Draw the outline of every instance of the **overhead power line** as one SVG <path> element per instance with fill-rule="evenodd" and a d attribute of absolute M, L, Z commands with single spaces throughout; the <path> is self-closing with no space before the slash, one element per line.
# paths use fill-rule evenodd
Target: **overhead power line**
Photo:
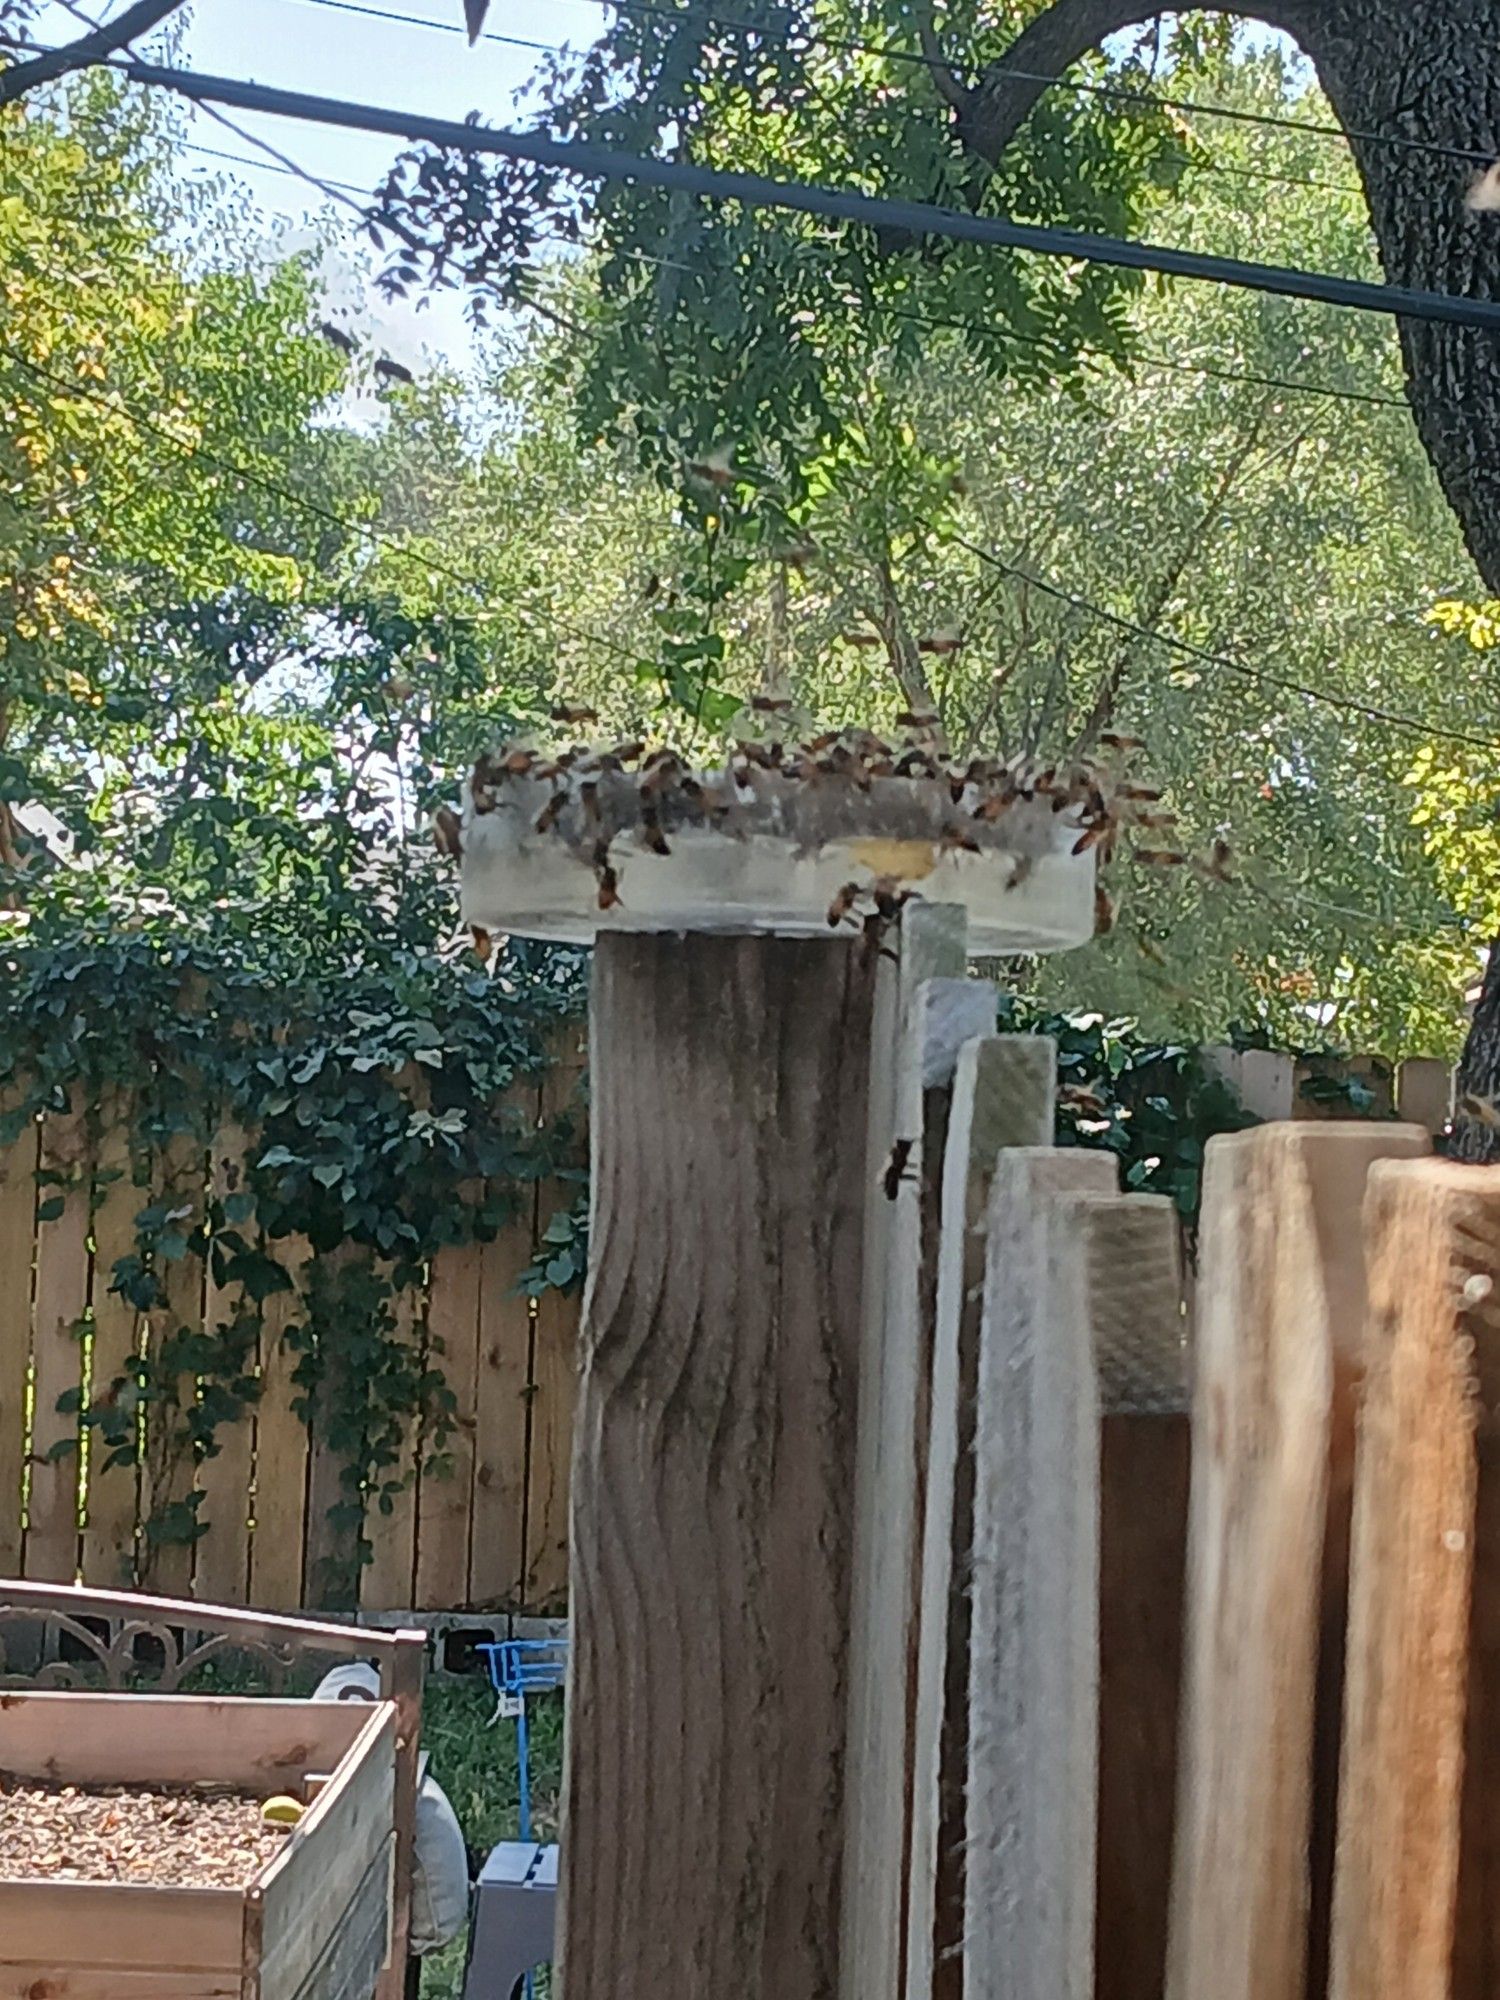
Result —
<path fill-rule="evenodd" d="M 1022 69 L 1003 61 L 990 62 L 968 57 L 966 66 L 994 78 L 1005 77 L 1071 93 L 1109 98 L 1164 110 L 1347 141 L 1351 139 L 1488 166 L 1494 153 L 1478 148 L 1461 148 L 1399 134 L 1377 132 L 1192 99 L 1168 97 L 1130 85 L 1066 77 Z M 935 56 L 899 45 L 830 35 L 801 23 L 757 20 L 692 5 L 675 6 L 651 0 L 600 0 L 616 13 L 729 29 L 734 32 L 841 53 L 863 54 L 925 70 L 950 70 L 964 65 L 965 57 Z M 456 21 L 435 20 L 347 0 L 304 0 L 313 4 L 447 34 L 464 35 L 464 27 Z M 478 39 L 558 54 L 563 45 L 537 42 L 485 30 Z M 1308 181 L 1308 185 L 1338 186 L 1345 192 L 1359 192 L 1351 185 Z"/>
<path fill-rule="evenodd" d="M 1419 320 L 1500 331 L 1500 301 L 1466 299 L 1456 295 L 1376 283 L 981 215 L 913 201 L 705 167 L 692 162 L 623 152 L 610 147 L 474 125 L 131 60 L 117 60 L 110 66 L 139 84 L 173 91 L 189 99 L 430 144 L 454 152 L 523 160 L 587 179 L 622 180 L 710 199 L 788 210 L 864 226 L 1143 270 Z"/>
<path fill-rule="evenodd" d="M 1012 563 L 956 533 L 951 540 L 981 562 L 1093 618 L 1142 641 L 1174 651 L 1199 663 L 1431 740 L 1440 739 L 1492 752 L 1500 750 L 1500 738 L 1456 730 L 1350 696 L 1325 690 L 1196 645 L 1173 634 L 1140 623 L 1050 581 L 1023 565 Z"/>

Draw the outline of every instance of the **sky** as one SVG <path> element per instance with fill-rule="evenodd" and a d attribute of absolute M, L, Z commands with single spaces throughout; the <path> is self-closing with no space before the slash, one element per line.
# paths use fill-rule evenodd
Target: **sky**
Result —
<path fill-rule="evenodd" d="M 180 18 L 170 59 L 195 70 L 457 119 L 476 111 L 491 125 L 518 121 L 517 99 L 542 54 L 487 38 L 471 50 L 463 34 L 445 31 L 462 24 L 462 0 L 368 0 L 377 12 L 402 14 L 437 27 L 384 20 L 317 0 L 197 0 Z M 463 369 L 473 353 L 461 295 L 438 292 L 423 307 L 380 300 L 361 279 L 357 219 L 345 210 L 333 210 L 348 247 L 326 259 L 323 273 L 332 310 L 384 351 L 409 365 L 430 359 Z M 234 121 L 321 179 L 373 189 L 400 148 L 400 141 L 236 111 Z M 602 29 L 604 11 L 589 0 L 495 0 L 486 32 L 540 43 L 587 45 Z M 268 164 L 248 168 L 185 150 L 181 167 L 187 176 L 229 175 L 245 184 L 268 219 L 296 229 L 327 213 L 328 205 L 316 191 Z M 190 143 L 254 159 L 257 149 L 184 101 Z M 80 24 L 55 3 L 38 15 L 32 32 L 49 44 L 74 38 Z M 80 0 L 91 15 L 115 10 L 103 0 Z M 159 34 L 141 53 L 161 55 L 166 45 Z"/>

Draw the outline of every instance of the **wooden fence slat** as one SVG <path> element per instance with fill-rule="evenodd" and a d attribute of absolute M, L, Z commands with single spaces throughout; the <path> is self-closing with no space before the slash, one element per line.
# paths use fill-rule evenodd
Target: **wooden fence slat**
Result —
<path fill-rule="evenodd" d="M 942 1032 L 924 991 L 930 981 L 966 986 L 967 918 L 961 906 L 914 904 L 904 912 L 896 937 L 898 964 L 879 966 L 865 1163 L 866 1223 L 850 1646 L 850 1702 L 841 1961 L 842 1999 L 901 1992 L 910 1805 L 909 1741 L 916 1655 L 915 1628 L 921 1537 L 917 1443 L 930 1383 L 930 1336 L 923 1319 L 924 1177 L 936 1188 L 942 1143 L 937 1136 L 925 1169 L 923 1083 L 928 1024 L 938 1040 Z M 994 989 L 958 999 L 962 1029 L 949 1043 L 948 1074 L 958 1043 L 993 1024 Z M 890 1201 L 884 1181 L 897 1141 L 910 1141 L 909 1179 Z"/>
<path fill-rule="evenodd" d="M 254 1433 L 251 1410 L 241 1417 L 218 1425 L 213 1439 L 217 1449 L 198 1465 L 196 1485 L 203 1496 L 197 1516 L 203 1531 L 194 1551 L 193 1588 L 195 1597 L 209 1603 L 240 1604 L 247 1601 Z M 221 1125 L 210 1149 L 211 1189 L 220 1204 L 245 1188 L 247 1136 L 237 1124 Z M 232 1323 L 246 1302 L 239 1284 L 217 1285 L 211 1267 L 205 1275 L 204 1326 L 210 1333 L 220 1324 Z M 259 1365 L 258 1349 L 249 1359 L 251 1369 Z"/>
<path fill-rule="evenodd" d="M 91 1310 L 90 1400 L 93 1405 L 118 1394 L 117 1385 L 133 1386 L 141 1327 L 140 1312 L 111 1288 L 117 1261 L 137 1254 L 136 1216 L 149 1197 L 134 1183 L 130 1096 L 119 1091 L 108 1096 L 101 1107 L 102 1128 L 96 1174 Z M 139 1469 L 135 1462 L 104 1467 L 110 1448 L 97 1427 L 90 1434 L 82 1560 L 84 1583 L 103 1590 L 132 1586 L 136 1572 L 136 1532 L 139 1502 Z"/>
<path fill-rule="evenodd" d="M 1355 1398 L 1366 1353 L 1362 1207 L 1368 1170 L 1380 1158 L 1421 1155 L 1428 1135 L 1399 1124 L 1274 1124 L 1209 1142 L 1199 1236 L 1188 1579 L 1178 1813 L 1167 1992 L 1172 2000 L 1276 2000 L 1322 1989 L 1332 1862 L 1331 1804 L 1336 1784 Z"/>
<path fill-rule="evenodd" d="M 1075 1149 L 1019 1148 L 998 1155 L 991 1193 L 977 1381 L 965 1914 L 964 2000 L 1088 2000 L 1091 1983 L 1092 1876 L 1093 1796 L 1077 1782 L 1078 1759 L 1093 1760 L 1096 1744 L 1076 1727 L 1092 1706 L 1089 1682 L 1097 1676 L 1094 1591 L 1080 1586 L 1097 1543 L 1097 1472 L 1089 1468 L 1079 1398 L 1093 1395 L 1093 1360 L 1078 1303 L 1057 1293 L 1076 1279 L 1076 1243 L 1072 1270 L 1059 1252 L 1059 1207 L 1066 1197 L 1114 1197 L 1118 1167 L 1113 1155 Z"/>
<path fill-rule="evenodd" d="M 318 1329 L 320 1375 L 309 1401 L 308 1467 L 302 1601 L 312 1609 L 351 1610 L 358 1606 L 362 1569 L 363 1491 L 354 1481 L 352 1456 L 332 1435 L 337 1407 L 341 1397 L 348 1408 L 358 1402 L 348 1356 L 339 1340 Z M 372 1259 L 348 1238 L 318 1260 L 316 1306 L 342 1328 L 348 1313 L 359 1308 L 345 1305 L 344 1286 L 358 1286 L 379 1272 Z"/>
<path fill-rule="evenodd" d="M 179 1511 L 189 1505 L 194 1491 L 195 1465 L 184 1413 L 197 1392 L 192 1374 L 165 1366 L 166 1346 L 182 1332 L 202 1330 L 206 1265 L 195 1247 L 177 1258 L 157 1261 L 160 1300 L 147 1315 L 147 1353 L 166 1400 L 148 1404 L 141 1481 L 142 1538 L 140 1544 L 140 1582 L 157 1594 L 185 1597 L 190 1595 L 194 1544 L 184 1533 L 154 1533 L 152 1528 L 177 1529 Z M 151 1198 L 177 1212 L 170 1226 L 178 1234 L 194 1239 L 203 1226 L 208 1167 L 208 1147 L 191 1132 L 172 1135 L 156 1154 Z"/>
<path fill-rule="evenodd" d="M 51 1205 L 62 1205 L 59 1216 L 38 1222 L 33 1341 L 33 1429 L 23 1573 L 37 1580 L 71 1582 L 76 1578 L 79 1556 L 80 1417 L 58 1412 L 57 1403 L 65 1394 L 82 1391 L 84 1352 L 81 1331 L 88 1304 L 91 1164 L 85 1115 L 78 1112 L 50 1116 L 42 1126 L 41 1169 L 62 1177 L 59 1183 L 42 1183 L 39 1216 Z M 56 1459 L 50 1455 L 55 1446 L 72 1439 L 74 1448 Z"/>
<path fill-rule="evenodd" d="M 517 1279 L 533 1258 L 536 1232 L 535 1190 L 526 1189 L 522 1211 L 502 1226 L 495 1240 L 484 1247 L 480 1280 L 479 1364 L 475 1408 L 475 1456 L 469 1584 L 470 1604 L 519 1607 L 525 1592 L 524 1525 L 527 1491 L 528 1390 L 533 1333 L 531 1300 L 516 1290 Z"/>
<path fill-rule="evenodd" d="M 359 1599 L 361 1611 L 411 1610 L 414 1606 L 418 1479 L 420 1455 L 420 1418 L 412 1411 L 405 1425 L 399 1465 L 382 1474 L 382 1478 L 402 1478 L 405 1484 L 389 1498 L 389 1512 L 373 1496 L 366 1509 L 364 1531 L 371 1547 L 371 1560 L 362 1568 Z M 423 1340 L 426 1305 L 425 1287 L 403 1287 L 394 1294 L 392 1308 L 396 1321 L 396 1339 L 420 1357 Z"/>
<path fill-rule="evenodd" d="M 29 1372 L 39 1129 L 33 1124 L 0 1151 L 0 1573 L 19 1574 L 22 1560 L 22 1500 L 27 1444 L 27 1389 Z"/>
<path fill-rule="evenodd" d="M 254 1511 L 250 1553 L 250 1604 L 265 1610 L 294 1610 L 302 1607 L 308 1448 L 306 1427 L 293 1405 L 299 1393 L 292 1379 L 297 1357 L 282 1337 L 304 1311 L 302 1289 L 311 1248 L 304 1237 L 296 1236 L 268 1240 L 265 1247 L 294 1277 L 294 1290 L 273 1293 L 262 1303 L 260 1392 L 254 1418 Z"/>
<path fill-rule="evenodd" d="M 1500 1849 L 1500 1747 L 1494 1726 L 1500 1680 L 1500 1170 L 1425 1162 L 1377 1165 L 1370 1174 L 1366 1211 L 1371 1360 L 1360 1422 L 1351 1558 L 1347 1685 L 1332 1944 L 1331 2000 L 1486 2000 L 1495 1991 L 1495 1862 Z"/>
<path fill-rule="evenodd" d="M 1453 1073 L 1450 1065 L 1440 1060 L 1428 1058 L 1410 1058 L 1400 1065 L 1396 1085 L 1396 1111 L 1401 1120 L 1419 1125 L 1433 1133 L 1442 1132 L 1452 1115 L 1453 1093 Z"/>
<path fill-rule="evenodd" d="M 964 1804 L 967 1789 L 969 1634 L 969 1561 L 973 1538 L 974 1416 L 987 1207 L 996 1158 L 1006 1147 L 1049 1145 L 1055 1117 L 1056 1044 L 1043 1037 L 989 1036 L 967 1041 L 957 1055 L 944 1149 L 920 1585 L 921 1593 L 916 1680 L 905 1992 L 909 2000 L 957 2000 L 962 1984 Z"/>
<path fill-rule="evenodd" d="M 536 1302 L 529 1387 L 530 1407 L 527 1430 L 524 1601 L 528 1610 L 561 1610 L 566 1602 L 570 1488 L 574 1416 L 577 1402 L 579 1362 L 579 1299 L 548 1289 Z M 560 1054 L 541 1079 L 538 1115 L 543 1124 L 566 1112 L 573 1102 L 584 1065 L 583 1051 L 575 1041 L 573 1048 Z M 576 1184 L 557 1180 L 539 1184 L 536 1207 L 537 1252 L 553 1212 L 569 1208 L 578 1193 Z M 580 1132 L 575 1152 L 579 1164 L 587 1163 L 587 1141 Z"/>
<path fill-rule="evenodd" d="M 419 1490 L 415 1573 L 417 1610 L 447 1610 L 462 1604 L 467 1587 L 470 1557 L 471 1507 L 475 1454 L 475 1416 L 483 1245 L 468 1243 L 444 1247 L 433 1260 L 428 1306 L 427 1336 L 434 1365 L 441 1369 L 456 1401 L 455 1427 L 441 1450 L 446 1466 L 424 1471 Z"/>
<path fill-rule="evenodd" d="M 1095 2000 L 1161 2000 L 1165 1980 L 1175 1806 L 1190 1458 L 1187 1375 L 1178 1217 L 1170 1201 L 1135 1195 L 1096 1220 L 1092 1328 L 1099 1375 L 1099 1642 L 1098 1805 L 1095 1917 Z"/>

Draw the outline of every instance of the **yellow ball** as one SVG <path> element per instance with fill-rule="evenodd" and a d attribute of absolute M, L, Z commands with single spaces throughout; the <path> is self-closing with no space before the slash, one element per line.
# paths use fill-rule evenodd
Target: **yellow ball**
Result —
<path fill-rule="evenodd" d="M 267 1824 L 281 1826 L 293 1826 L 300 1820 L 305 1809 L 302 1803 L 288 1795 L 278 1795 L 266 1800 L 261 1807 L 261 1817 Z"/>

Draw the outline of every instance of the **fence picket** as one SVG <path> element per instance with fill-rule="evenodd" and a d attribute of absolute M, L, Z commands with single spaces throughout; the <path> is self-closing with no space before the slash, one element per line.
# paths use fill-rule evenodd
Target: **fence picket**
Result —
<path fill-rule="evenodd" d="M 27 1396 L 31 1343 L 31 1319 L 39 1129 L 34 1123 L 0 1151 L 0 1573 L 18 1574 L 22 1556 L 22 1501 L 27 1443 Z M 0 1095 L 0 1111 L 8 1108 Z"/>
<path fill-rule="evenodd" d="M 418 1416 L 413 1412 L 405 1426 L 399 1463 L 382 1474 L 382 1480 L 398 1478 L 404 1482 L 399 1491 L 385 1497 L 389 1507 L 373 1496 L 366 1510 L 365 1533 L 372 1558 L 362 1569 L 359 1595 L 360 1609 L 367 1611 L 409 1610 L 414 1606 L 417 1511 L 417 1482 L 419 1474 L 420 1428 Z M 426 1294 L 408 1286 L 396 1293 L 391 1305 L 397 1321 L 396 1337 L 405 1347 L 421 1352 Z"/>
<path fill-rule="evenodd" d="M 524 1603 L 531 1610 L 559 1609 L 566 1598 L 572 1431 L 578 1388 L 579 1350 L 579 1301 L 550 1288 L 537 1299 L 532 1352 L 526 1476 Z M 583 1051 L 576 1040 L 547 1068 L 540 1085 L 537 1117 L 544 1123 L 572 1106 L 584 1064 Z M 553 1212 L 569 1208 L 578 1190 L 569 1181 L 551 1180 L 538 1184 L 535 1228 L 544 1233 Z M 581 1162 L 588 1156 L 581 1133 L 575 1143 L 575 1158 Z"/>
<path fill-rule="evenodd" d="M 260 1392 L 254 1415 L 254 1507 L 250 1554 L 250 1604 L 265 1610 L 296 1610 L 303 1605 L 304 1538 L 309 1436 L 294 1404 L 300 1394 L 292 1378 L 297 1358 L 282 1337 L 303 1311 L 301 1289 L 311 1249 L 305 1238 L 295 1236 L 275 1240 L 266 1246 L 293 1278 L 293 1289 L 274 1292 L 262 1304 L 260 1351 Z"/>
<path fill-rule="evenodd" d="M 533 1319 L 530 1299 L 516 1291 L 517 1279 L 535 1255 L 536 1190 L 527 1188 L 521 1210 L 483 1250 L 479 1302 L 479 1360 L 475 1412 L 475 1459 L 468 1601 L 475 1605 L 521 1606 L 525 1595 L 524 1540 Z"/>
<path fill-rule="evenodd" d="M 248 1416 L 218 1425 L 214 1439 L 217 1448 L 197 1468 L 196 1486 L 202 1496 L 197 1517 L 202 1533 L 194 1551 L 193 1594 L 204 1603 L 235 1604 L 245 1601 L 249 1582 L 250 1511 L 253 1470 L 253 1428 Z M 210 1150 L 211 1189 L 220 1204 L 243 1188 L 246 1165 L 246 1135 L 238 1125 L 229 1122 L 218 1130 Z M 238 1284 L 219 1285 L 210 1266 L 205 1275 L 204 1328 L 211 1335 L 220 1324 L 231 1323 L 246 1303 Z M 258 1345 L 249 1365 L 258 1365 Z"/>
<path fill-rule="evenodd" d="M 130 1097 L 122 1091 L 108 1095 L 101 1108 L 102 1128 L 95 1179 L 91 1305 L 90 1401 L 95 1405 L 132 1387 L 142 1325 L 139 1311 L 111 1288 L 116 1262 L 137 1253 L 136 1216 L 149 1197 L 135 1182 Z M 136 1579 L 136 1535 L 139 1506 L 139 1467 L 133 1462 L 105 1467 L 110 1448 L 97 1428 L 89 1436 L 82 1557 L 83 1580 L 102 1590 L 127 1587 Z"/>
<path fill-rule="evenodd" d="M 42 1173 L 58 1177 L 41 1183 L 38 1214 L 33 1346 L 33 1423 L 23 1572 L 37 1580 L 71 1582 L 76 1578 L 79 1556 L 80 1417 L 57 1409 L 61 1398 L 82 1391 L 84 1350 L 82 1332 L 88 1305 L 91 1170 L 88 1130 L 83 1112 L 51 1115 L 43 1124 L 41 1151 Z"/>
<path fill-rule="evenodd" d="M 448 1609 L 463 1601 L 469 1576 L 472 1490 L 475 1458 L 475 1425 L 483 1246 L 471 1243 L 444 1247 L 433 1260 L 426 1333 L 435 1365 L 441 1369 L 456 1401 L 454 1429 L 440 1451 L 445 1463 L 423 1471 L 418 1494 L 415 1609 Z"/>

